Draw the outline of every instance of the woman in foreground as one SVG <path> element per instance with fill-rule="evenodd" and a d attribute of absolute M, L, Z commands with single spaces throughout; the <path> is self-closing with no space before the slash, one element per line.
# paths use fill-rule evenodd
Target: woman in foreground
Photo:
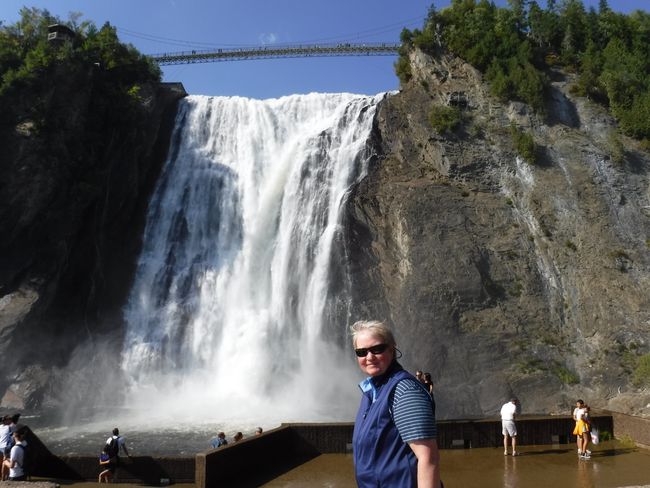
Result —
<path fill-rule="evenodd" d="M 390 329 L 384 323 L 376 321 L 358 321 L 351 327 L 352 339 L 359 366 L 368 378 L 360 383 L 362 398 L 355 422 L 353 438 L 354 459 L 356 480 L 359 487 L 399 487 L 440 488 L 439 458 L 435 418 L 431 397 L 416 378 L 404 370 L 397 361 L 395 339 Z"/>

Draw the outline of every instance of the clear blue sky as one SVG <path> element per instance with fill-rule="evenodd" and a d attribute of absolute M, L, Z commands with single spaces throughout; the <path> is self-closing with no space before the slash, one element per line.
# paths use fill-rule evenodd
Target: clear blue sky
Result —
<path fill-rule="evenodd" d="M 107 21 L 116 26 L 121 40 L 130 43 L 146 54 L 204 49 L 294 43 L 323 42 L 398 42 L 402 27 L 420 28 L 431 0 L 104 0 L 0 0 L 0 20 L 6 23 L 16 22 L 21 6 L 44 8 L 66 21 L 70 12 L 81 12 L 85 20 L 92 20 L 98 27 Z M 314 58 L 225 62 L 164 67 L 164 81 L 182 81 L 190 94 L 221 95 L 237 95 L 256 98 L 272 98 L 295 93 L 324 92 L 350 92 L 370 95 L 399 88 L 393 68 L 395 57 L 352 57 L 348 58 Z M 627 13 L 635 9 L 649 10 L 650 0 L 609 0 L 610 8 Z M 437 9 L 449 5 L 449 0 L 434 0 Z M 582 0 L 586 7 L 598 6 L 598 0 Z M 507 0 L 497 0 L 497 5 L 505 5 Z"/>

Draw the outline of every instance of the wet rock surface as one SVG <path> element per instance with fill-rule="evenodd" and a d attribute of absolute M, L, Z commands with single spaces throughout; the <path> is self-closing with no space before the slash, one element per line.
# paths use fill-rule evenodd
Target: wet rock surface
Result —
<path fill-rule="evenodd" d="M 111 107 L 93 90 L 101 78 L 94 70 L 87 73 L 55 73 L 42 102 L 48 107 L 50 119 L 37 121 L 29 119 L 35 94 L 23 93 L 16 97 L 14 110 L 20 120 L 15 127 L 0 126 L 0 230 L 0 355 L 3 359 L 0 377 L 0 408 L 30 409 L 60 400 L 58 378 L 62 375 L 61 368 L 69 363 L 77 345 L 85 341 L 100 342 L 115 335 L 121 321 L 121 306 L 126 296 L 138 253 L 148 198 L 165 156 L 175 112 L 176 100 L 181 96 L 165 85 L 147 83 L 140 86 L 137 110 L 118 125 L 123 114 L 111 114 Z"/>

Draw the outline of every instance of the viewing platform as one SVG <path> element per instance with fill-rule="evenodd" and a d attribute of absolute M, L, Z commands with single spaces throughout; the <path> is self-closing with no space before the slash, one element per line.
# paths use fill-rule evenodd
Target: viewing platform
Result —
<path fill-rule="evenodd" d="M 354 486 L 351 450 L 353 423 L 293 423 L 282 425 L 259 436 L 251 436 L 238 443 L 201 452 L 194 456 L 133 456 L 125 460 L 118 474 L 118 481 L 151 485 L 186 483 L 201 488 L 219 486 L 299 486 L 282 480 L 303 476 L 339 477 L 343 483 L 331 486 Z M 569 416 L 524 416 L 517 419 L 518 441 L 523 456 L 503 460 L 501 422 L 497 419 L 459 419 L 438 422 L 438 441 L 448 477 L 452 477 L 451 466 L 455 466 L 453 476 L 463 475 L 455 472 L 468 462 L 477 463 L 498 462 L 496 469 L 515 469 L 522 472 L 516 476 L 529 476 L 523 465 L 561 462 L 563 469 L 569 469 L 575 461 L 575 438 L 572 434 L 574 422 Z M 612 412 L 603 412 L 593 416 L 592 424 L 600 430 L 602 437 L 616 437 L 620 442 L 606 444 L 599 452 L 596 446 L 592 463 L 608 460 L 609 464 L 623 463 L 627 460 L 638 464 L 637 456 L 650 461 L 650 451 L 636 448 L 650 446 L 650 420 Z M 51 453 L 33 433 L 27 438 L 37 455 L 35 477 L 71 481 L 95 480 L 99 471 L 96 456 L 58 456 Z M 636 475 L 644 475 L 650 484 L 650 462 L 647 462 L 646 472 L 640 471 Z M 544 476 L 543 469 L 538 466 L 537 473 Z M 514 485 L 484 485 L 486 486 L 518 486 Z M 606 484 L 597 486 L 619 486 Z"/>

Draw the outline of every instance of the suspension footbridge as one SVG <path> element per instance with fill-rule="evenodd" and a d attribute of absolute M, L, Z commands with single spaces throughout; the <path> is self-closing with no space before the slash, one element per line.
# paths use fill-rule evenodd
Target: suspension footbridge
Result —
<path fill-rule="evenodd" d="M 228 61 L 307 57 L 363 56 L 388 56 L 397 55 L 400 43 L 338 43 L 336 44 L 313 44 L 249 47 L 190 51 L 155 54 L 149 55 L 159 66 Z"/>

